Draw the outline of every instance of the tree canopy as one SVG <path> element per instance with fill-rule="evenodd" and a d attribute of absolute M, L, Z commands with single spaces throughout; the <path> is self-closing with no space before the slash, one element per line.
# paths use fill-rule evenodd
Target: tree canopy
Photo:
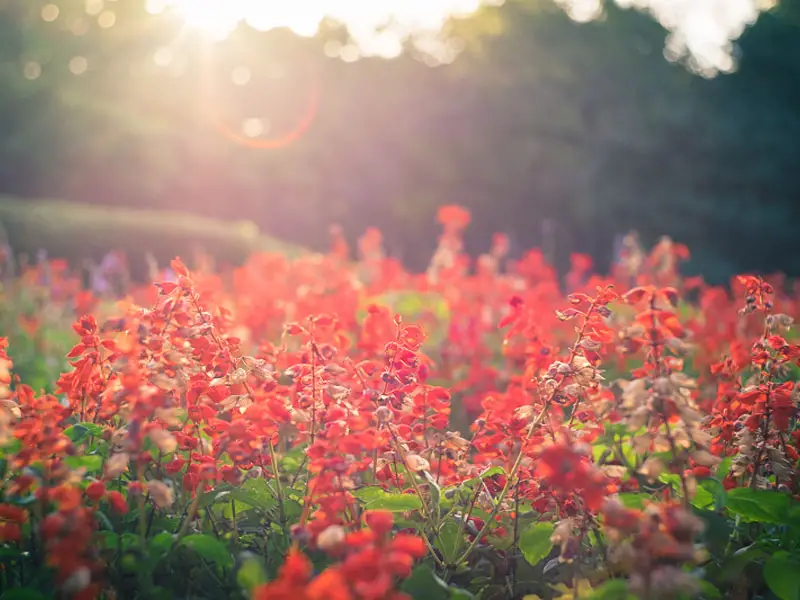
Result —
<path fill-rule="evenodd" d="M 353 238 L 372 225 L 383 230 L 388 250 L 416 267 L 425 264 L 435 243 L 435 210 L 441 204 L 460 203 L 472 210 L 479 226 L 468 233 L 468 248 L 482 251 L 497 230 L 508 233 L 516 250 L 543 243 L 544 229 L 553 228 L 556 264 L 565 265 L 571 252 L 590 252 L 602 267 L 610 258 L 614 237 L 634 228 L 650 243 L 663 234 L 687 244 L 693 252 L 692 268 L 717 281 L 746 270 L 800 273 L 800 255 L 795 226 L 800 213 L 800 176 L 794 166 L 800 118 L 796 81 L 800 71 L 799 2 L 783 0 L 779 10 L 763 12 L 735 43 L 735 72 L 705 78 L 691 71 L 691 57 L 673 63 L 664 57 L 668 30 L 645 12 L 606 2 L 602 18 L 579 24 L 551 0 L 510 0 L 501 6 L 489 6 L 448 26 L 449 43 L 462 50 L 451 64 L 437 66 L 409 41 L 407 52 L 395 59 L 367 58 L 352 62 L 331 55 L 348 44 L 348 33 L 334 22 L 325 23 L 315 38 L 300 38 L 285 30 L 258 32 L 242 26 L 228 40 L 210 46 L 188 36 L 174 44 L 176 23 L 147 14 L 143 0 L 108 0 L 89 11 L 85 0 L 58 0 L 56 19 L 42 11 L 53 10 L 41 0 L 7 0 L 0 15 L 0 65 L 6 86 L 0 97 L 0 191 L 25 197 L 43 196 L 106 204 L 181 209 L 228 219 L 252 219 L 268 232 L 318 249 L 328 246 L 328 225 L 337 221 Z"/>

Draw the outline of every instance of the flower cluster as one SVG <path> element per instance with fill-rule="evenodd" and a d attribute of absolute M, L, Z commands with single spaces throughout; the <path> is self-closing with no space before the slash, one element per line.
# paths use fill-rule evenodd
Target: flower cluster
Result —
<path fill-rule="evenodd" d="M 465 586 L 489 599 L 548 594 L 568 581 L 623 582 L 629 592 L 646 597 L 673 597 L 699 589 L 697 565 L 713 552 L 712 586 L 732 587 L 722 567 L 741 548 L 756 546 L 790 562 L 797 511 L 800 435 L 797 422 L 799 347 L 792 327 L 800 297 L 778 278 L 741 276 L 731 291 L 679 276 L 678 263 L 689 255 L 685 247 L 664 238 L 649 255 L 632 235 L 610 276 L 592 274 L 590 258 L 575 254 L 564 286 L 539 250 L 512 261 L 504 235 L 473 265 L 463 250 L 462 236 L 471 216 L 455 205 L 438 213 L 444 231 L 429 270 L 410 274 L 382 251 L 380 232 L 370 231 L 360 240 L 355 261 L 340 229 L 332 229 L 333 249 L 323 256 L 257 255 L 235 269 L 215 271 L 201 261 L 191 270 L 178 258 L 155 285 L 128 286 L 122 299 L 111 289 L 82 291 L 65 263 L 41 262 L 20 276 L 53 304 L 46 321 L 24 313 L 8 325 L 12 340 L 36 334 L 39 352 L 63 363 L 63 372 L 36 389 L 20 380 L 13 344 L 0 339 L 0 550 L 9 557 L 0 584 L 73 598 L 184 597 L 375 600 L 450 596 Z M 70 318 L 72 347 L 57 357 L 41 330 L 58 313 Z M 726 520 L 725 544 L 714 543 L 701 518 Z M 744 583 L 755 593 L 781 582 L 758 579 Z M 764 553 L 750 558 L 761 567 Z"/>

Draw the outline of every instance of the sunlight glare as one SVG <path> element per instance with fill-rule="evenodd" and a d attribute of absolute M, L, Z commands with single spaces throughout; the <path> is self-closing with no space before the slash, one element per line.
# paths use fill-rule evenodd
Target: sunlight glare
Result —
<path fill-rule="evenodd" d="M 224 40 L 241 24 L 246 24 L 259 32 L 286 27 L 298 35 L 308 37 L 316 34 L 321 23 L 326 19 L 346 25 L 361 55 L 395 56 L 399 54 L 402 40 L 410 35 L 436 36 L 449 19 L 468 16 L 484 5 L 500 5 L 504 0 L 194 0 L 150 0 L 151 12 L 161 12 L 165 9 L 179 16 L 189 29 L 202 33 L 211 40 Z"/>

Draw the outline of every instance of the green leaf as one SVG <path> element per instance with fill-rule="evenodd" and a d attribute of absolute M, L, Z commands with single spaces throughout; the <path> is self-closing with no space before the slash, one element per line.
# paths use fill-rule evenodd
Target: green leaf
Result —
<path fill-rule="evenodd" d="M 102 435 L 104 428 L 96 423 L 86 422 L 73 425 L 64 430 L 64 433 L 73 443 L 77 443 L 89 437 L 98 437 Z"/>
<path fill-rule="evenodd" d="M 114 527 L 109 518 L 103 511 L 97 510 L 95 513 L 96 518 L 100 525 L 102 525 L 105 530 L 109 530 L 113 531 Z"/>
<path fill-rule="evenodd" d="M 468 600 L 473 598 L 472 594 L 465 590 L 448 586 L 442 579 L 438 577 L 428 565 L 420 565 L 413 570 L 409 578 L 405 580 L 401 588 L 402 591 L 409 595 L 415 600 Z"/>
<path fill-rule="evenodd" d="M 613 579 L 605 582 L 593 591 L 588 600 L 627 600 L 631 598 L 636 598 L 629 592 L 627 581 L 620 579 Z"/>
<path fill-rule="evenodd" d="M 382 488 L 374 486 L 368 486 L 353 491 L 352 495 L 365 503 L 378 499 L 385 495 L 387 493 Z"/>
<path fill-rule="evenodd" d="M 755 563 L 760 561 L 767 556 L 767 552 L 762 548 L 755 544 L 751 544 L 737 550 L 722 563 L 719 578 L 725 582 L 731 582 L 737 579 L 746 568 Z"/>
<path fill-rule="evenodd" d="M 225 545 L 215 538 L 209 535 L 200 534 L 186 536 L 181 542 L 181 544 L 191 549 L 203 558 L 224 568 L 229 568 L 233 566 L 233 559 Z"/>
<path fill-rule="evenodd" d="M 253 508 L 251 504 L 235 499 L 233 499 L 226 503 L 222 504 L 222 516 L 226 519 L 233 519 L 233 510 L 235 504 L 236 514 L 237 512 L 237 518 L 241 517 L 242 513 Z M 232 495 L 235 497 L 235 491 Z"/>
<path fill-rule="evenodd" d="M 709 478 L 701 481 L 697 487 L 692 503 L 696 508 L 721 511 L 724 508 L 727 501 L 727 494 L 722 483 L 716 479 Z"/>
<path fill-rule="evenodd" d="M 441 488 L 435 478 L 431 474 L 424 470 L 423 474 L 428 482 L 429 486 L 428 488 L 430 496 L 429 513 L 436 515 L 440 514 L 440 509 L 445 505 L 451 505 L 452 503 L 446 501 L 442 503 L 442 493 Z"/>
<path fill-rule="evenodd" d="M 0 450 L 0 458 L 5 458 L 9 456 L 18 454 L 22 447 L 22 444 L 20 440 L 15 437 L 4 446 Z"/>
<path fill-rule="evenodd" d="M 708 600 L 722 600 L 723 596 L 720 590 L 712 584 L 707 581 L 703 580 L 699 580 L 698 584 L 699 584 L 701 595 L 704 598 Z"/>
<path fill-rule="evenodd" d="M 277 506 L 277 501 L 265 480 L 261 479 L 249 479 L 240 488 L 232 489 L 230 495 L 225 496 L 224 501 L 220 496 L 219 500 L 227 502 L 228 508 L 230 512 L 230 500 L 233 499 L 239 502 L 246 504 L 262 511 L 269 511 Z"/>
<path fill-rule="evenodd" d="M 800 571 L 800 560 L 792 556 L 785 552 L 778 552 L 767 560 L 765 564 L 763 573 L 765 581 L 772 592 L 781 600 L 800 600 L 800 577 L 797 576 Z"/>
<path fill-rule="evenodd" d="M 231 489 L 223 488 L 217 488 L 219 489 L 205 493 L 200 500 L 198 506 L 201 510 L 214 505 L 219 502 L 228 501 L 231 499 Z"/>
<path fill-rule="evenodd" d="M 27 588 L 17 589 L 9 590 L 0 595 L 0 600 L 47 600 L 45 595 L 35 589 Z"/>
<path fill-rule="evenodd" d="M 504 468 L 499 466 L 494 466 L 488 468 L 479 475 L 479 478 L 483 480 L 494 476 L 504 474 Z"/>
<path fill-rule="evenodd" d="M 788 495 L 780 492 L 768 490 L 755 490 L 748 488 L 736 488 L 728 491 L 726 504 L 729 511 L 735 515 L 739 515 L 744 522 L 755 522 L 780 524 L 786 521 L 791 503 Z"/>
<path fill-rule="evenodd" d="M 23 550 L 17 547 L 0 547 L 0 562 L 19 560 L 23 556 L 24 552 Z"/>
<path fill-rule="evenodd" d="M 621 504 L 627 508 L 640 510 L 644 508 L 644 502 L 648 497 L 647 495 L 638 493 L 628 492 L 618 494 L 618 498 Z"/>
<path fill-rule="evenodd" d="M 257 586 L 266 583 L 268 579 L 262 562 L 257 557 L 251 557 L 245 560 L 245 561 L 237 572 L 236 578 L 240 587 L 250 593 Z"/>
<path fill-rule="evenodd" d="M 730 472 L 732 465 L 732 457 L 724 457 L 717 467 L 715 475 L 718 480 L 721 481 L 727 477 Z"/>
<path fill-rule="evenodd" d="M 404 512 L 414 510 L 419 510 L 422 506 L 420 498 L 415 494 L 391 494 L 385 493 L 384 495 L 370 501 L 364 506 L 368 510 L 386 510 L 392 512 Z"/>
<path fill-rule="evenodd" d="M 554 545 L 550 539 L 553 533 L 554 527 L 552 523 L 538 523 L 531 526 L 524 531 L 520 537 L 519 543 L 519 547 L 524 557 L 529 564 L 535 565 L 548 556 Z"/>
<path fill-rule="evenodd" d="M 462 545 L 463 537 L 460 526 L 455 521 L 449 520 L 443 524 L 434 540 L 434 546 L 441 552 L 448 562 L 456 559 L 456 550 Z"/>
<path fill-rule="evenodd" d="M 168 532 L 161 532 L 153 537 L 148 544 L 153 553 L 158 555 L 162 555 L 170 549 L 174 541 L 174 535 Z"/>
<path fill-rule="evenodd" d="M 474 489 L 475 486 L 481 482 L 496 475 L 502 474 L 505 472 L 503 468 L 498 466 L 488 468 L 477 476 L 464 481 L 460 485 L 460 487 L 468 489 Z"/>
<path fill-rule="evenodd" d="M 695 493 L 691 501 L 692 505 L 700 509 L 708 509 L 713 506 L 715 502 L 715 495 L 705 487 L 704 482 L 696 487 Z"/>
<path fill-rule="evenodd" d="M 69 468 L 74 470 L 82 468 L 85 468 L 87 473 L 92 473 L 100 471 L 103 465 L 103 457 L 99 455 L 93 454 L 94 455 L 74 456 L 65 457 L 64 461 Z"/>
<path fill-rule="evenodd" d="M 415 600 L 449 600 L 450 595 L 447 584 L 435 574 L 429 566 L 425 565 L 420 565 L 414 569 L 409 577 L 402 585 L 401 590 L 412 597 Z"/>
<path fill-rule="evenodd" d="M 726 548 L 730 539 L 731 532 L 733 525 L 733 521 L 725 515 L 708 510 L 696 510 L 693 511 L 696 516 L 703 520 L 705 526 L 703 534 L 703 544 L 707 550 L 716 556 L 722 556 L 726 554 Z"/>

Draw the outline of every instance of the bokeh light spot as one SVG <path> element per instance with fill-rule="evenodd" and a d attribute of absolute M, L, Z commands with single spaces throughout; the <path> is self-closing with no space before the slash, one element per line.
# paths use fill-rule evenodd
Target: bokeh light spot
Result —
<path fill-rule="evenodd" d="M 163 13 L 167 8 L 170 3 L 169 0 L 147 0 L 145 7 L 145 10 L 150 14 L 155 15 Z"/>
<path fill-rule="evenodd" d="M 70 25 L 70 31 L 76 36 L 82 36 L 89 32 L 90 27 L 90 23 L 88 19 L 81 17 L 74 19 Z"/>
<path fill-rule="evenodd" d="M 259 118 L 247 118 L 242 125 L 242 130 L 245 136 L 252 138 L 260 136 L 267 132 L 268 127 L 264 120 Z"/>
<path fill-rule="evenodd" d="M 85 73 L 88 69 L 88 61 L 85 57 L 81 56 L 75 56 L 70 60 L 69 67 L 70 72 L 76 75 L 81 75 Z"/>
<path fill-rule="evenodd" d="M 358 60 L 360 56 L 359 48 L 353 44 L 347 44 L 341 48 L 339 55 L 341 59 L 347 62 L 354 62 Z"/>
<path fill-rule="evenodd" d="M 104 5 L 104 0 L 86 0 L 86 6 L 85 10 L 88 15 L 93 16 L 99 15 L 103 11 Z"/>
<path fill-rule="evenodd" d="M 249 68 L 245 66 L 238 66 L 233 70 L 231 75 L 231 79 L 234 84 L 238 86 L 245 86 L 250 82 L 251 78 L 251 72 Z"/>
<path fill-rule="evenodd" d="M 167 46 L 163 46 L 156 51 L 154 55 L 154 61 L 157 66 L 162 67 L 168 67 L 173 60 L 174 56 L 173 50 Z"/>
<path fill-rule="evenodd" d="M 42 7 L 41 12 L 41 17 L 44 21 L 48 22 L 52 22 L 59 18 L 60 10 L 57 5 L 51 3 L 46 5 Z"/>
<path fill-rule="evenodd" d="M 30 61 L 25 64 L 23 71 L 23 75 L 26 79 L 31 80 L 36 80 L 41 76 L 42 70 L 40 63 L 34 61 Z"/>
<path fill-rule="evenodd" d="M 342 44 L 337 40 L 328 40 L 324 46 L 324 50 L 325 55 L 331 58 L 339 58 L 342 48 Z"/>
<path fill-rule="evenodd" d="M 116 14 L 112 11 L 109 10 L 102 12 L 98 18 L 98 24 L 100 27 L 105 29 L 113 27 L 116 21 Z"/>

